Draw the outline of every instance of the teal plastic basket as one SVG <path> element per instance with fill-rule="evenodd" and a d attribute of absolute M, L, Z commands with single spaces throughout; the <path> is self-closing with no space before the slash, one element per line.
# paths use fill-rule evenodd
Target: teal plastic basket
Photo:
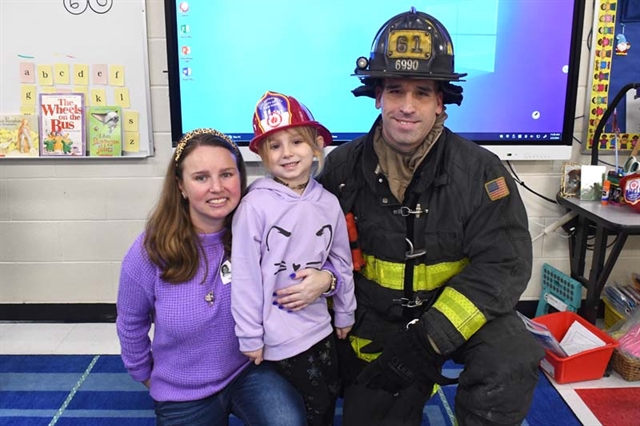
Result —
<path fill-rule="evenodd" d="M 566 311 L 577 312 L 581 305 L 582 297 L 582 284 L 546 263 L 543 265 L 542 278 L 542 290 L 536 313 L 536 317 L 547 314 L 549 310 L 549 306 L 553 306 L 557 309 Z M 565 304 L 566 309 L 558 309 L 558 305 Z"/>

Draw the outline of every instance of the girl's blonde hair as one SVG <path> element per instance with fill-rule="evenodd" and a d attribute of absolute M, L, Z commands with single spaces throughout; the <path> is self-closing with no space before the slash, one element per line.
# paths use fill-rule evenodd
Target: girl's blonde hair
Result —
<path fill-rule="evenodd" d="M 321 137 L 313 126 L 292 126 L 281 130 L 281 131 L 291 133 L 295 132 L 301 135 L 304 142 L 311 146 L 314 155 L 317 159 L 316 169 L 311 172 L 313 177 L 317 176 L 321 171 L 324 164 L 324 145 L 332 141 L 320 141 Z M 258 153 L 264 165 L 269 168 L 272 166 L 268 152 L 269 142 L 273 139 L 274 133 L 263 139 L 258 148 Z"/>

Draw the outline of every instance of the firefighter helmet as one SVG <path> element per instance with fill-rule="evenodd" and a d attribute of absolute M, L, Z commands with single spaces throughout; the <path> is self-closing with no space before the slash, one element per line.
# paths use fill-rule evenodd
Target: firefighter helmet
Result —
<path fill-rule="evenodd" d="M 253 117 L 253 123 L 254 137 L 251 141 L 249 147 L 251 151 L 258 153 L 258 148 L 261 142 L 268 136 L 277 131 L 292 127 L 309 126 L 314 128 L 318 131 L 318 135 L 322 136 L 324 140 L 324 146 L 330 145 L 332 141 L 332 137 L 330 132 L 325 127 L 315 120 L 309 109 L 293 97 L 285 95 L 280 93 L 268 91 L 261 97 L 256 106 Z"/>
<path fill-rule="evenodd" d="M 422 12 L 418 12 L 412 7 L 410 11 L 399 14 L 388 20 L 379 30 L 373 42 L 369 59 L 362 57 L 358 58 L 356 62 L 355 76 L 374 79 L 391 77 L 404 78 L 417 78 L 447 81 L 460 81 L 466 74 L 454 73 L 454 55 L 453 46 L 450 35 L 442 23 L 432 16 Z"/>

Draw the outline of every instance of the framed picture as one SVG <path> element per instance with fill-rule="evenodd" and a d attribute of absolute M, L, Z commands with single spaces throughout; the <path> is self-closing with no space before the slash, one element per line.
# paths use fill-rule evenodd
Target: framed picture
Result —
<path fill-rule="evenodd" d="M 575 163 L 564 163 L 562 167 L 561 184 L 561 195 L 564 197 L 580 197 L 581 171 L 581 164 Z"/>

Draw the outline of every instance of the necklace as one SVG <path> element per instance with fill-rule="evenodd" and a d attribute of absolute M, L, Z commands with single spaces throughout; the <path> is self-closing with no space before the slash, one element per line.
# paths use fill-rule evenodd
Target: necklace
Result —
<path fill-rule="evenodd" d="M 209 306 L 213 306 L 213 304 L 215 300 L 215 296 L 212 288 L 208 293 L 205 294 L 204 299 L 209 305 Z M 221 271 L 221 269 L 224 259 L 224 255 L 220 260 L 216 273 L 213 275 L 212 280 L 213 285 L 215 286 L 215 281 L 216 277 L 220 275 Z"/>
<path fill-rule="evenodd" d="M 276 182 L 290 188 L 294 190 L 300 190 L 305 189 L 309 182 L 310 181 L 308 181 L 304 183 L 293 186 L 291 186 L 287 183 L 274 176 L 273 178 L 275 182 Z"/>

